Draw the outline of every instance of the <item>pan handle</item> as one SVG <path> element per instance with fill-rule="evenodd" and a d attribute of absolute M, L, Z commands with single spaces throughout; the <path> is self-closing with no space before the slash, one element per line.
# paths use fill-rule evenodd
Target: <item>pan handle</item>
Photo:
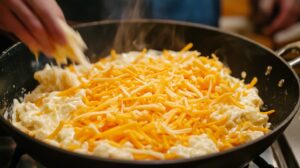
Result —
<path fill-rule="evenodd" d="M 289 61 L 288 62 L 289 65 L 293 67 L 300 64 L 300 41 L 296 41 L 298 42 L 295 42 L 288 44 L 277 51 L 277 53 L 279 56 L 283 56 L 289 53 L 293 53 L 296 52 L 298 56 L 298 57 L 295 58 Z"/>

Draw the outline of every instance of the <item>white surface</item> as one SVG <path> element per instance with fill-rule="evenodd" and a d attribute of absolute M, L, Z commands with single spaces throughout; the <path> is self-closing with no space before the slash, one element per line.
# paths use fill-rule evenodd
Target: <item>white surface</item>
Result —
<path fill-rule="evenodd" d="M 281 44 L 289 42 L 293 40 L 299 39 L 300 37 L 300 23 L 298 23 L 284 30 L 279 32 L 276 35 L 275 33 L 274 39 L 275 43 Z"/>
<path fill-rule="evenodd" d="M 251 23 L 247 17 L 243 16 L 224 16 L 220 18 L 219 23 L 220 28 L 227 31 L 239 32 L 242 31 L 248 31 L 252 28 Z"/>

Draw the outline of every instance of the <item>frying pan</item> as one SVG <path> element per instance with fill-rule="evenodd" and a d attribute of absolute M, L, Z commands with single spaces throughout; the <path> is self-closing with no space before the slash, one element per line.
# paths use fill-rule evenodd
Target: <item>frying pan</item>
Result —
<path fill-rule="evenodd" d="M 114 21 L 96 22 L 80 25 L 76 27 L 89 47 L 87 54 L 93 62 L 103 56 L 108 55 L 109 50 L 113 48 L 120 52 L 124 52 L 132 50 L 140 50 L 145 47 L 158 50 L 167 49 L 178 50 L 183 47 L 186 43 L 191 42 L 195 45 L 193 48 L 202 52 L 202 55 L 208 55 L 215 52 L 220 58 L 232 71 L 232 75 L 239 78 L 242 71 L 247 72 L 246 82 L 249 82 L 255 75 L 258 79 L 257 89 L 264 102 L 263 110 L 272 109 L 276 109 L 276 112 L 270 116 L 271 127 L 272 131 L 262 137 L 250 142 L 228 150 L 212 154 L 186 159 L 170 160 L 148 161 L 134 161 L 103 158 L 76 153 L 68 151 L 55 147 L 33 138 L 22 132 L 16 128 L 9 122 L 11 115 L 11 107 L 13 98 L 20 97 L 37 86 L 37 82 L 33 78 L 34 72 L 43 68 L 46 63 L 53 63 L 53 61 L 41 55 L 37 62 L 28 49 L 21 43 L 16 44 L 1 54 L 0 59 L 0 90 L 1 102 L 0 107 L 1 111 L 0 124 L 14 139 L 17 143 L 19 147 L 46 166 L 51 167 L 108 167 L 112 168 L 129 167 L 143 168 L 166 167 L 199 167 L 203 168 L 226 167 L 243 167 L 251 160 L 269 147 L 286 128 L 299 108 L 299 83 L 298 78 L 291 66 L 298 64 L 300 60 L 299 58 L 288 63 L 272 51 L 254 42 L 239 36 L 224 32 L 217 29 L 201 25 L 182 22 L 177 22 L 162 20 L 137 20 L 133 21 Z M 299 49 L 298 43 L 287 46 L 278 53 L 283 54 L 287 53 L 294 49 Z M 268 66 L 273 67 L 271 72 L 268 76 L 265 73 Z M 284 80 L 282 87 L 278 86 L 278 82 Z"/>

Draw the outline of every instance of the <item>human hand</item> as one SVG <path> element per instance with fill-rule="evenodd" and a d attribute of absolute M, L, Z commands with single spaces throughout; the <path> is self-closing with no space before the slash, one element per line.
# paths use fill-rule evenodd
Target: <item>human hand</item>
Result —
<path fill-rule="evenodd" d="M 66 43 L 66 38 L 64 32 L 59 24 L 59 20 L 65 20 L 62 12 L 55 0 L 0 0 L 0 28 L 13 33 L 23 42 L 27 45 L 32 49 L 44 52 L 45 54 L 50 55 L 54 49 L 54 44 L 58 44 L 63 45 Z"/>
<path fill-rule="evenodd" d="M 264 14 L 266 16 L 270 19 L 271 18 L 274 11 L 276 4 L 279 8 L 279 10 L 275 17 L 271 20 L 271 23 L 267 26 L 266 27 L 264 31 L 266 34 L 271 35 L 290 26 L 295 23 L 298 19 L 300 15 L 300 4 L 298 0 L 260 0 L 259 3 L 260 8 Z"/>

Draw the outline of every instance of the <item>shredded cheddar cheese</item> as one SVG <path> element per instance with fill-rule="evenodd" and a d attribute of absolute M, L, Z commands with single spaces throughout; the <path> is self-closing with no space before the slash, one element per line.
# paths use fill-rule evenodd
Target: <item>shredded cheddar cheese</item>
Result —
<path fill-rule="evenodd" d="M 87 69 L 72 65 L 64 69 L 65 74 L 74 75 L 73 84 L 66 84 L 61 87 L 53 87 L 49 90 L 49 85 L 56 85 L 56 83 L 42 82 L 43 78 L 39 76 L 42 72 L 36 75 L 41 85 L 29 95 L 25 96 L 25 102 L 15 101 L 13 123 L 21 129 L 38 138 L 57 143 L 61 147 L 69 150 L 113 158 L 144 160 L 163 159 L 173 159 L 197 156 L 225 150 L 245 143 L 265 134 L 269 131 L 268 115 L 272 114 L 275 110 L 260 112 L 262 101 L 259 97 L 255 85 L 259 80 L 255 77 L 248 85 L 242 80 L 230 76 L 230 70 L 221 63 L 215 55 L 211 57 L 201 56 L 199 52 L 190 50 L 193 44 L 189 44 L 179 52 L 165 50 L 161 52 L 144 49 L 142 52 L 119 54 L 113 49 L 110 56 L 100 60 Z M 52 67 L 46 67 L 44 71 L 50 71 Z M 64 81 L 64 77 L 61 81 L 54 80 L 59 83 Z M 42 122 L 47 124 L 40 127 Z"/>
<path fill-rule="evenodd" d="M 85 43 L 79 33 L 74 30 L 62 20 L 59 20 L 60 27 L 61 27 L 66 37 L 66 45 L 64 45 L 54 44 L 54 51 L 52 51 L 51 56 L 53 56 L 55 60 L 59 65 L 62 64 L 67 64 L 67 59 L 71 60 L 72 62 L 81 64 L 86 66 L 89 65 L 89 60 L 88 62 L 86 55 L 85 57 L 84 51 L 87 47 Z M 39 50 L 35 48 L 31 48 L 31 49 L 37 60 Z"/>

